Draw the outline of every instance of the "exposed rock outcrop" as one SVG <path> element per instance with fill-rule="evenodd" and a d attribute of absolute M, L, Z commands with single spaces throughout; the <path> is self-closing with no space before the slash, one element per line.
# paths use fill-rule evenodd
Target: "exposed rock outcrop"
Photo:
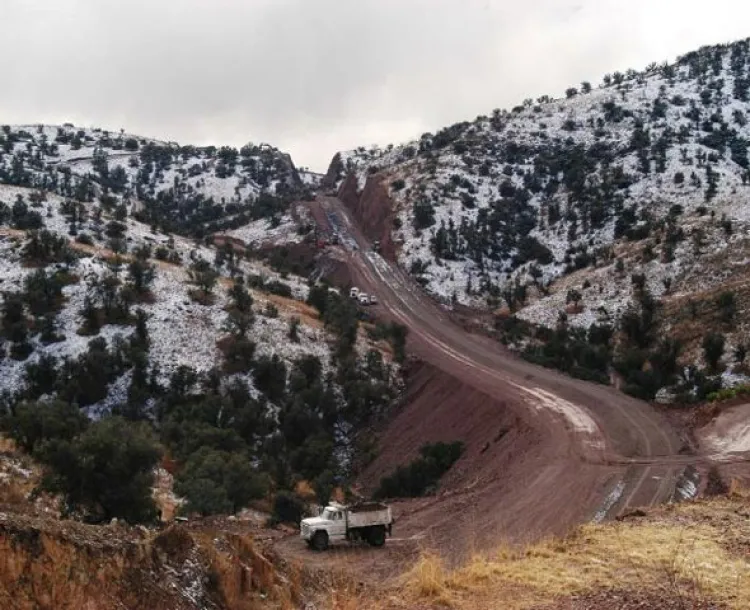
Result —
<path fill-rule="evenodd" d="M 337 152 L 332 159 L 327 172 L 322 179 L 320 185 L 325 190 L 335 190 L 340 181 L 344 175 L 345 169 L 340 153 Z"/>
<path fill-rule="evenodd" d="M 208 609 L 247 610 L 278 607 L 281 603 L 296 599 L 299 593 L 276 569 L 274 563 L 258 550 L 250 536 L 221 529 L 179 525 L 159 532 L 119 525 L 95 526 L 45 517 L 6 512 L 0 514 L 0 607 L 15 610 L 97 610 L 115 608 L 162 610 L 200 610 Z"/>
<path fill-rule="evenodd" d="M 380 240 L 382 256 L 395 261 L 396 252 L 391 233 L 394 215 L 394 203 L 390 196 L 385 178 L 381 175 L 375 174 L 368 177 L 363 190 L 359 192 L 357 177 L 353 174 L 348 174 L 339 188 L 338 197 L 351 210 L 368 240 Z"/>

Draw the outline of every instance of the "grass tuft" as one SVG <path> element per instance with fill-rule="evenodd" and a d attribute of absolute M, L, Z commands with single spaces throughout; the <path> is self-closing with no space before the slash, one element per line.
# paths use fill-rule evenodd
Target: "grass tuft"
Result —
<path fill-rule="evenodd" d="M 451 587 L 450 574 L 446 571 L 443 561 L 437 554 L 430 552 L 425 552 L 419 558 L 414 565 L 404 576 L 404 582 L 407 590 L 417 598 L 426 598 L 437 604 L 453 607 L 454 603 L 449 591 Z"/>

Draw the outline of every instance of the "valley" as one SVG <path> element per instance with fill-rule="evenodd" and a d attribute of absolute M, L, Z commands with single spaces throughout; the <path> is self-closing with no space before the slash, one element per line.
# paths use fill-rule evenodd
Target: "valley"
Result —
<path fill-rule="evenodd" d="M 601 85 L 567 89 L 564 99 L 545 96 L 399 144 L 337 152 L 325 175 L 296 168 L 290 155 L 271 145 L 193 146 L 73 124 L 0 127 L 0 546 L 4 554 L 0 600 L 24 608 L 119 606 L 192 609 L 492 607 L 507 597 L 517 608 L 633 608 L 674 601 L 692 586 L 710 601 L 685 608 L 743 608 L 750 596 L 739 574 L 747 567 L 746 488 L 750 483 L 749 387 L 750 311 L 750 40 L 699 49 L 665 64 L 605 76 Z M 394 517 L 393 535 L 382 549 L 343 544 L 317 554 L 302 543 L 296 525 L 320 503 L 387 500 Z M 725 566 L 702 582 L 682 561 Z M 600 567 L 610 555 L 625 576 L 619 591 L 616 572 Z M 353 286 L 376 299 L 351 298 Z M 651 589 L 637 589 L 642 569 Z M 548 569 L 561 580 L 530 575 Z M 650 556 L 638 554 L 642 534 Z M 574 593 L 592 602 L 575 606 Z"/>

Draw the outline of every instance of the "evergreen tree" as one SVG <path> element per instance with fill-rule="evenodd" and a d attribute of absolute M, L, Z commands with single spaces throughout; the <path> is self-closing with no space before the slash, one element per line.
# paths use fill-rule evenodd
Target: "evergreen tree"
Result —
<path fill-rule="evenodd" d="M 147 424 L 136 425 L 116 416 L 108 416 L 89 425 L 87 429 L 73 439 L 49 440 L 37 451 L 47 470 L 44 483 L 46 489 L 63 494 L 69 509 L 75 511 L 81 510 L 102 521 L 108 521 L 116 517 L 133 523 L 154 521 L 156 514 L 156 508 L 152 497 L 153 471 L 161 452 Z"/>
<path fill-rule="evenodd" d="M 225 323 L 225 327 L 236 337 L 240 337 L 244 338 L 254 322 L 254 314 L 252 307 L 254 302 L 252 296 L 245 287 L 244 282 L 242 278 L 238 278 L 229 290 L 228 294 L 230 301 L 227 311 L 227 317 Z"/>
<path fill-rule="evenodd" d="M 209 262 L 199 258 L 193 263 L 188 271 L 191 281 L 199 287 L 203 292 L 207 296 L 211 294 L 216 283 L 219 275 Z"/>
<path fill-rule="evenodd" d="M 702 347 L 703 345 L 704 357 L 710 368 L 714 371 L 718 369 L 719 362 L 724 353 L 725 341 L 724 335 L 720 333 L 710 333 L 704 337 Z"/>

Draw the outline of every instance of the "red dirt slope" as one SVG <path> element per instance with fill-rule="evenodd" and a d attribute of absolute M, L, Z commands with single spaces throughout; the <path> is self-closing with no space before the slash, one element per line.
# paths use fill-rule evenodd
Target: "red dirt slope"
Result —
<path fill-rule="evenodd" d="M 376 487 L 381 477 L 417 457 L 419 447 L 425 443 L 440 441 L 449 442 L 459 440 L 465 443 L 464 454 L 442 481 L 441 489 L 452 490 L 469 487 L 481 480 L 485 482 L 503 474 L 513 460 L 526 453 L 539 442 L 540 436 L 509 410 L 505 404 L 466 384 L 429 364 L 421 362 L 413 365 L 407 376 L 407 393 L 404 399 L 405 407 L 391 419 L 380 436 L 381 441 L 377 457 L 365 470 L 361 477 L 362 484 L 369 492 Z"/>

